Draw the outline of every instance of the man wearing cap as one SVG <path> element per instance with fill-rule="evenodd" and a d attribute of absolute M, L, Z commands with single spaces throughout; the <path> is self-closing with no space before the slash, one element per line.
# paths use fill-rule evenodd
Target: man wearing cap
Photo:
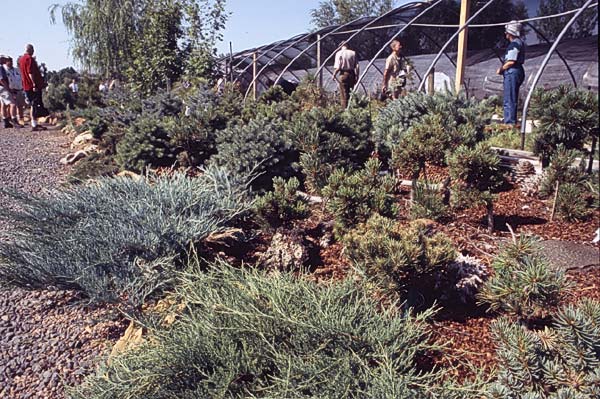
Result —
<path fill-rule="evenodd" d="M 352 90 L 356 83 L 357 78 L 359 74 L 359 67 L 355 51 L 351 50 L 348 43 L 343 43 L 341 49 L 336 53 L 335 58 L 333 79 L 338 81 L 340 89 L 341 104 L 344 109 L 347 108 L 351 90 Z M 340 75 L 339 79 L 337 78 L 338 74 Z"/>
<path fill-rule="evenodd" d="M 498 69 L 497 74 L 504 76 L 504 103 L 504 123 L 510 125 L 517 125 L 517 112 L 520 87 L 525 79 L 525 74 L 523 66 L 525 59 L 525 45 L 521 37 L 521 24 L 516 21 L 512 21 L 505 26 L 505 34 L 510 43 L 507 48 L 506 53 L 503 59 L 503 65 Z"/>
<path fill-rule="evenodd" d="M 4 128 L 12 128 L 13 126 L 10 120 L 10 107 L 15 104 L 15 99 L 13 94 L 11 93 L 9 83 L 8 76 L 4 68 L 4 64 L 5 64 L 8 57 L 4 55 L 0 55 L 0 116 L 3 118 Z"/>

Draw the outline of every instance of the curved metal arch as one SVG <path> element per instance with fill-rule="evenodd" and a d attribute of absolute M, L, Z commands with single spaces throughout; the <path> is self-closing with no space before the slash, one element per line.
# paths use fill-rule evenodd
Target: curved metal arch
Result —
<path fill-rule="evenodd" d="M 289 66 L 297 60 L 310 49 L 319 43 L 318 39 L 312 43 L 304 49 L 292 59 L 288 63 L 286 67 L 282 72 L 276 79 L 274 84 L 276 85 L 282 76 L 287 70 Z M 365 18 L 361 17 L 342 25 L 338 26 L 321 37 L 321 41 L 330 35 L 350 25 L 358 22 Z M 262 73 L 268 64 L 267 64 L 258 72 L 255 78 L 252 82 L 249 87 L 251 87 L 254 82 Z M 244 101 L 247 97 L 249 92 L 248 88 L 244 97 Z M 320 33 L 318 32 L 314 35 L 319 35 Z"/>
<path fill-rule="evenodd" d="M 298 39 L 291 38 L 292 42 L 288 47 L 286 47 L 282 50 L 273 57 L 268 60 L 265 65 L 267 65 L 271 62 L 281 54 L 298 43 L 305 39 L 309 37 L 312 33 L 305 34 L 296 36 Z M 253 64 L 251 61 L 238 75 L 234 81 L 234 83 L 238 81 L 239 76 L 245 73 Z M 285 41 L 277 42 L 277 45 L 281 45 L 285 43 Z M 252 53 L 251 55 L 245 58 L 246 59 L 252 57 Z M 272 50 L 275 46 L 268 51 Z"/>
<path fill-rule="evenodd" d="M 525 143 L 527 110 L 528 111 L 532 96 L 545 68 L 559 44 L 570 28 L 583 12 L 587 10 L 594 0 L 587 0 L 586 2 L 564 27 L 549 50 L 541 64 L 533 80 L 523 107 L 521 127 L 521 149 L 524 149 Z"/>
<path fill-rule="evenodd" d="M 459 28 L 446 42 L 442 47 L 440 51 L 436 56 L 424 75 L 426 78 L 430 74 L 437 63 L 441 57 L 442 54 L 454 39 L 475 19 L 490 5 L 496 0 L 489 0 L 485 4 L 466 21 L 464 25 Z M 417 91 L 422 91 L 425 81 L 424 79 L 418 87 Z"/>
<path fill-rule="evenodd" d="M 279 52 L 274 56 L 266 63 L 252 80 L 248 87 L 248 88 L 244 96 L 244 101 L 245 101 L 250 91 L 250 89 L 264 70 L 272 61 L 281 56 L 287 51 L 295 46 L 299 43 L 312 35 L 319 34 L 317 33 L 308 33 L 298 40 L 290 44 Z M 277 84 L 279 76 L 274 83 Z"/>
<path fill-rule="evenodd" d="M 562 60 L 570 75 L 574 85 L 576 87 L 578 86 L 577 83 L 576 79 L 567 61 L 557 49 L 556 53 L 558 57 Z M 534 30 L 536 34 L 549 44 L 551 44 L 551 43 L 542 32 L 538 29 L 532 24 L 528 22 L 525 22 L 525 24 Z"/>
<path fill-rule="evenodd" d="M 404 9 L 411 5 L 416 6 L 420 6 L 428 3 L 422 2 L 413 2 L 407 4 L 400 8 L 397 8 L 386 13 L 380 16 L 375 18 L 366 24 L 356 32 L 344 41 L 348 42 L 364 31 L 369 27 L 383 19 L 400 11 L 400 9 Z M 341 47 L 341 43 L 322 63 L 315 73 L 315 76 L 317 76 L 321 73 L 323 68 L 331 59 Z M 289 64 L 276 79 L 276 84 L 290 66 Z"/>
<path fill-rule="evenodd" d="M 282 40 L 277 42 L 269 44 L 269 45 L 257 47 L 249 50 L 243 51 L 243 53 L 247 53 L 247 55 L 245 56 L 241 56 L 237 63 L 234 65 L 234 69 L 240 66 L 243 62 L 252 57 L 253 53 L 257 51 L 265 51 L 265 52 L 269 51 L 285 42 L 285 40 Z M 234 55 L 234 58 L 238 57 L 240 55 Z"/>
<path fill-rule="evenodd" d="M 442 2 L 444 0 L 437 0 L 432 4 L 418 14 L 394 34 L 389 41 L 384 44 L 371 60 L 365 69 L 362 73 L 357 82 L 357 84 L 360 83 L 381 53 L 392 43 L 392 41 L 406 29 L 409 27 L 425 14 L 432 9 Z"/>

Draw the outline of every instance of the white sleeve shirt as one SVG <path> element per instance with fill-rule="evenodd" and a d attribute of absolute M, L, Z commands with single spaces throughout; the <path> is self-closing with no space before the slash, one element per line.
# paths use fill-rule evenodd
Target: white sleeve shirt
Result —
<path fill-rule="evenodd" d="M 356 53 L 352 50 L 346 49 L 342 49 L 336 53 L 335 58 L 334 69 L 337 70 L 348 71 L 354 71 L 357 65 L 356 57 Z"/>

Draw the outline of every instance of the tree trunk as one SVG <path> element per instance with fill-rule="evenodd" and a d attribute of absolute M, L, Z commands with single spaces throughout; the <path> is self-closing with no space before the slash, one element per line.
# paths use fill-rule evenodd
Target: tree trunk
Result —
<path fill-rule="evenodd" d="M 490 199 L 486 204 L 487 214 L 487 220 L 488 230 L 491 232 L 495 231 L 494 230 L 494 218 L 493 207 L 493 203 Z"/>

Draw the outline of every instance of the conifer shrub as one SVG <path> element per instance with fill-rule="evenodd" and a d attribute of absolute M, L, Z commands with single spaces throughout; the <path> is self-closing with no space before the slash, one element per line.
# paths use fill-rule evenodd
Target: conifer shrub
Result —
<path fill-rule="evenodd" d="M 395 169 L 410 169 L 412 173 L 412 179 L 415 180 L 422 174 L 426 175 L 426 162 L 440 165 L 445 163 L 445 152 L 450 149 L 453 141 L 453 135 L 450 131 L 453 127 L 448 128 L 444 123 L 442 116 L 437 114 L 430 114 L 422 117 L 419 122 L 415 122 L 406 132 L 392 148 L 391 166 Z"/>
<path fill-rule="evenodd" d="M 300 166 L 308 189 L 313 192 L 319 193 L 326 183 L 327 177 L 337 168 L 346 168 L 353 170 L 360 168 L 367 160 L 374 149 L 371 133 L 372 124 L 369 109 L 361 106 L 352 106 L 341 113 L 337 108 L 315 108 L 297 114 L 292 120 L 290 127 L 290 133 L 295 147 L 300 151 Z"/>
<path fill-rule="evenodd" d="M 412 190 L 412 197 L 410 207 L 410 215 L 412 219 L 429 219 L 438 221 L 448 216 L 448 207 L 444 201 L 443 195 L 438 187 L 441 184 L 431 184 L 428 180 L 422 181 L 413 181 Z"/>
<path fill-rule="evenodd" d="M 157 118 L 175 117 L 180 115 L 183 110 L 183 103 L 181 99 L 170 92 L 165 90 L 160 90 L 152 96 L 141 99 L 141 113 L 150 116 Z"/>
<path fill-rule="evenodd" d="M 547 165 L 553 155 L 561 144 L 564 148 L 582 151 L 586 141 L 592 141 L 596 145 L 599 133 L 598 94 L 591 91 L 578 89 L 567 85 L 562 85 L 553 90 L 537 89 L 534 93 L 531 110 L 532 117 L 541 121 L 535 132 L 534 152 L 541 156 L 543 164 Z M 593 147 L 590 159 L 593 159 Z"/>
<path fill-rule="evenodd" d="M 410 128 L 426 115 L 436 114 L 444 118 L 441 126 L 454 126 L 459 132 L 464 134 L 462 138 L 464 142 L 457 143 L 471 146 L 484 139 L 484 128 L 490 117 L 492 100 L 481 101 L 467 98 L 464 94 L 457 96 L 451 93 L 437 93 L 431 96 L 421 92 L 412 92 L 406 96 L 390 102 L 379 114 L 375 122 L 375 141 L 382 153 L 386 155 L 391 153 L 393 147 L 397 145 Z M 464 124 L 469 128 L 462 130 Z M 445 140 L 441 136 L 439 140 Z"/>
<path fill-rule="evenodd" d="M 494 229 L 493 210 L 493 196 L 494 190 L 498 189 L 502 184 L 504 180 L 502 172 L 500 168 L 500 160 L 496 152 L 491 149 L 486 143 L 480 143 L 472 148 L 462 145 L 448 155 L 447 163 L 448 163 L 450 175 L 454 183 L 452 199 L 455 205 L 459 207 L 468 207 L 481 204 L 485 204 L 487 211 L 487 223 L 490 230 Z"/>
<path fill-rule="evenodd" d="M 450 239 L 441 233 L 429 234 L 428 228 L 423 222 L 417 221 L 412 223 L 408 228 L 399 224 L 394 220 L 378 215 L 374 215 L 365 223 L 348 233 L 343 239 L 347 257 L 360 269 L 378 286 L 388 293 L 400 295 L 405 299 L 407 294 L 414 299 L 416 294 L 430 296 L 431 288 L 435 285 L 436 275 L 443 273 L 449 264 L 455 260 L 457 254 Z"/>
<path fill-rule="evenodd" d="M 390 217 L 396 215 L 398 210 L 393 195 L 395 188 L 395 183 L 393 177 L 380 175 L 381 162 L 376 159 L 370 159 L 361 170 L 350 172 L 343 169 L 337 169 L 328 179 L 328 184 L 323 190 L 323 194 L 326 199 L 326 209 L 334 216 L 334 231 L 337 237 L 342 237 L 351 229 L 361 223 L 365 223 L 374 213 Z"/>
<path fill-rule="evenodd" d="M 552 309 L 558 305 L 561 298 L 568 289 L 568 285 L 563 272 L 552 267 L 542 255 L 535 238 L 521 235 L 512 242 L 507 244 L 492 264 L 494 275 L 486 283 L 480 292 L 479 299 L 482 303 L 487 304 L 491 312 L 502 311 L 526 320 L 546 317 Z"/>
<path fill-rule="evenodd" d="M 237 269 L 221 262 L 203 271 L 194 269 L 182 275 L 182 284 L 177 290 L 177 300 L 185 305 L 185 309 L 172 326 L 154 329 L 141 345 L 113 358 L 71 392 L 73 399 L 148 398 L 370 398 L 393 399 L 435 397 L 439 373 L 420 371 L 418 364 L 419 356 L 430 348 L 426 319 L 432 315 L 430 311 L 415 315 L 380 306 L 363 287 L 348 280 L 322 285 L 284 273 L 267 275 L 255 270 Z"/>
<path fill-rule="evenodd" d="M 223 130 L 217 132 L 216 143 L 216 154 L 209 159 L 211 163 L 225 167 L 235 174 L 257 174 L 252 184 L 254 190 L 270 190 L 274 177 L 288 178 L 295 175 L 297 168 L 298 154 L 291 141 L 287 135 L 280 120 L 271 120 L 265 117 L 259 117 L 244 125 L 233 125 Z"/>
<path fill-rule="evenodd" d="M 155 117 L 147 116 L 139 119 L 128 128 L 121 140 L 117 143 L 116 150 L 116 162 L 124 169 L 140 173 L 149 167 L 169 166 L 174 163 L 175 155 L 170 142 L 171 138 L 171 134 L 174 129 L 176 122 L 170 119 L 160 119 Z"/>
<path fill-rule="evenodd" d="M 539 192 L 543 199 L 552 196 L 556 189 L 556 184 L 568 184 L 583 185 L 587 178 L 582 166 L 578 167 L 573 166 L 579 153 L 574 150 L 570 150 L 561 145 L 559 145 L 554 153 L 553 153 L 549 167 L 545 169 L 544 177 L 541 182 Z"/>
<path fill-rule="evenodd" d="M 80 291 L 94 302 L 123 302 L 137 307 L 145 298 L 173 280 L 178 257 L 193 244 L 201 241 L 212 233 L 219 233 L 230 227 L 237 217 L 253 205 L 247 198 L 246 182 L 235 179 L 221 169 L 205 169 L 198 178 L 189 178 L 178 172 L 172 177 L 161 177 L 154 180 L 121 178 L 101 178 L 93 183 L 64 188 L 44 198 L 22 194 L 12 194 L 20 210 L 2 209 L 0 218 L 16 223 L 16 229 L 10 232 L 9 241 L 0 243 L 0 280 L 28 289 L 60 289 Z"/>
<path fill-rule="evenodd" d="M 273 190 L 258 198 L 255 204 L 255 212 L 257 217 L 262 224 L 271 228 L 276 228 L 297 219 L 303 219 L 309 216 L 310 212 L 308 201 L 303 197 L 298 194 L 300 183 L 298 179 L 293 177 L 286 181 L 283 178 L 277 177 L 273 181 Z"/>
<path fill-rule="evenodd" d="M 217 132 L 240 121 L 242 110 L 242 99 L 238 91 L 226 85 L 221 95 L 217 95 L 212 88 L 204 85 L 199 85 L 190 92 L 182 95 L 185 110 L 180 117 L 171 134 L 170 144 L 177 155 L 178 163 L 183 166 L 199 166 L 216 153 L 216 142 Z"/>
<path fill-rule="evenodd" d="M 590 213 L 590 209 L 588 209 L 588 202 L 586 198 L 586 194 L 583 187 L 579 185 L 571 183 L 569 183 L 559 186 L 556 208 L 557 213 L 564 219 L 571 222 L 586 219 Z"/>
<path fill-rule="evenodd" d="M 488 387 L 485 397 L 492 399 L 516 398 L 557 399 L 566 398 L 581 399 L 596 398 L 600 396 L 600 302 L 594 300 L 584 299 L 579 304 L 563 306 L 553 317 L 553 325 L 542 330 L 530 330 L 507 319 L 501 319 L 492 325 L 492 334 L 497 346 L 498 370 L 496 378 Z"/>

